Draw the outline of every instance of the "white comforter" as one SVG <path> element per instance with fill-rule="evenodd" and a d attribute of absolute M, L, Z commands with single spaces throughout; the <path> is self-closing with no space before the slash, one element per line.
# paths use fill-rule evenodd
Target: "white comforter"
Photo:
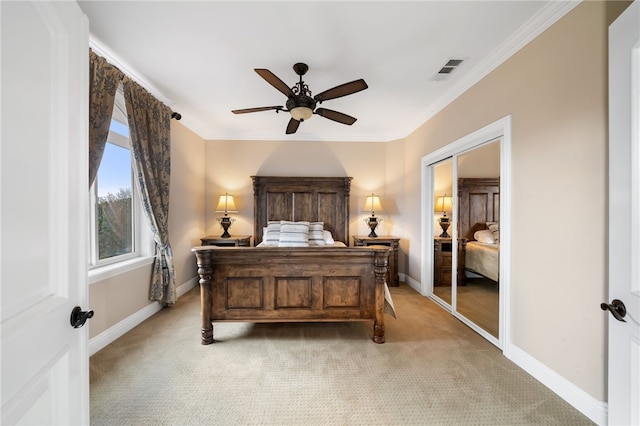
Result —
<path fill-rule="evenodd" d="M 494 281 L 499 281 L 499 244 L 491 244 L 481 243 L 477 241 L 471 241 L 466 244 L 465 264 L 465 268 L 474 272 L 476 272 Z"/>
<path fill-rule="evenodd" d="M 310 247 L 315 248 L 321 248 L 325 247 L 330 248 L 343 247 L 347 247 L 346 244 L 340 241 L 335 241 L 333 244 L 316 245 Z M 269 245 L 264 242 L 259 243 L 256 247 L 278 247 L 276 246 Z"/>

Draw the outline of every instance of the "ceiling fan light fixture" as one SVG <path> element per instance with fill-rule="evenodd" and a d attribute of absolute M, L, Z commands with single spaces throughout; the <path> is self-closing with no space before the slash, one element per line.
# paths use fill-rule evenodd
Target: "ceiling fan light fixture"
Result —
<path fill-rule="evenodd" d="M 314 111 L 310 108 L 305 106 L 298 106 L 300 107 L 291 108 L 290 113 L 292 117 L 293 118 L 298 121 L 305 121 L 312 117 Z"/>
<path fill-rule="evenodd" d="M 341 112 L 323 108 L 316 109 L 316 105 L 325 101 L 349 95 L 368 88 L 366 82 L 362 79 L 352 81 L 324 91 L 314 96 L 308 86 L 303 82 L 302 77 L 308 70 L 308 66 L 303 63 L 296 63 L 293 68 L 300 78 L 298 83 L 290 87 L 268 69 L 260 68 L 254 69 L 264 80 L 287 97 L 286 109 L 281 106 L 273 106 L 249 108 L 231 111 L 235 114 L 240 114 L 272 110 L 289 112 L 291 117 L 285 131 L 288 135 L 296 132 L 301 122 L 306 121 L 315 114 L 330 120 L 347 125 L 352 125 L 357 119 Z"/>

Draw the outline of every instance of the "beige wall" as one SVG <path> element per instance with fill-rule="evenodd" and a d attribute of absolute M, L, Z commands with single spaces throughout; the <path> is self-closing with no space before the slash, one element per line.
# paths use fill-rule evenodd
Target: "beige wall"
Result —
<path fill-rule="evenodd" d="M 606 317 L 600 312 L 599 303 L 606 299 L 607 259 L 607 225 L 606 221 L 607 175 L 607 16 L 613 16 L 603 2 L 584 2 L 421 127 L 406 139 L 404 162 L 406 190 L 403 220 L 407 228 L 402 237 L 420 236 L 420 158 L 506 115 L 512 114 L 512 247 L 511 342 L 598 400 L 606 401 Z M 412 238 L 406 273 L 417 281 L 421 275 L 420 241 Z"/>
<path fill-rule="evenodd" d="M 191 247 L 201 244 L 199 239 L 204 229 L 204 140 L 178 122 L 171 120 L 171 140 L 172 148 L 169 229 L 174 261 L 176 284 L 179 286 L 195 279 L 197 271 L 194 257 L 190 251 Z M 148 299 L 151 264 L 89 285 L 89 303 L 95 314 L 90 323 L 90 338 L 94 337 L 139 311 L 151 303 Z"/>
<path fill-rule="evenodd" d="M 377 232 L 380 236 L 393 228 L 394 222 L 386 209 L 392 212 L 397 201 L 394 193 L 387 191 L 385 182 L 386 174 L 385 144 L 377 142 L 368 143 L 364 142 L 244 141 L 206 141 L 206 182 L 205 189 L 206 229 L 207 235 L 219 235 L 223 232 L 216 219 L 222 214 L 214 212 L 219 194 L 227 192 L 234 196 L 239 213 L 230 215 L 237 220 L 230 229 L 230 234 L 253 235 L 253 188 L 250 176 L 256 175 L 271 176 L 353 176 L 351 189 L 350 208 L 351 217 L 350 236 L 370 231 L 363 221 L 367 214 L 361 211 L 364 204 L 364 197 L 373 191 L 381 196 L 381 201 L 386 211 L 379 215 L 384 219 Z"/>
<path fill-rule="evenodd" d="M 169 223 L 170 241 L 172 248 L 176 279 L 176 285 L 182 285 L 197 276 L 195 257 L 191 252 L 191 248 L 201 244 L 200 239 L 204 231 L 204 216 L 205 206 L 204 202 L 205 190 L 204 182 L 205 178 L 204 141 L 197 135 L 173 119 L 171 133 L 172 149 Z"/>
<path fill-rule="evenodd" d="M 407 171 L 405 167 L 405 142 L 402 140 L 385 143 L 386 175 L 386 185 L 388 193 L 393 197 L 394 201 L 388 214 L 389 220 L 393 223 L 393 227 L 388 231 L 391 235 L 404 237 L 399 241 L 398 264 L 399 273 L 403 273 L 407 270 L 408 260 L 408 254 L 420 246 L 413 246 L 413 240 L 419 239 L 420 233 L 412 234 L 406 220 L 407 209 L 411 202 L 406 198 L 415 197 L 413 192 L 406 190 L 413 186 L 407 179 Z M 419 181 L 414 184 L 419 184 Z"/>
<path fill-rule="evenodd" d="M 121 321 L 134 314 L 148 305 L 149 284 L 152 265 L 147 265 L 131 271 L 90 284 L 89 289 L 89 305 L 94 312 L 94 317 L 88 322 L 89 328 L 89 338 L 93 338 Z"/>

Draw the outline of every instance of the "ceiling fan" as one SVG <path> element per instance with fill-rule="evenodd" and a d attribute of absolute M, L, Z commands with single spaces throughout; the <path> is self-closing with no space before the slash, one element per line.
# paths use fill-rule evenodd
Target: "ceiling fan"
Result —
<path fill-rule="evenodd" d="M 290 88 L 274 74 L 267 69 L 255 69 L 256 73 L 287 97 L 286 106 L 271 106 L 233 110 L 233 114 L 240 114 L 272 110 L 290 112 L 291 118 L 286 129 L 286 134 L 292 134 L 296 132 L 301 122 L 307 120 L 314 114 L 347 125 L 352 125 L 357 119 L 340 112 L 324 108 L 316 108 L 317 104 L 327 100 L 338 98 L 358 92 L 368 88 L 366 82 L 362 79 L 357 80 L 340 85 L 313 96 L 308 86 L 301 78 L 308 70 L 308 66 L 303 63 L 297 63 L 292 67 L 299 76 L 299 82 Z"/>

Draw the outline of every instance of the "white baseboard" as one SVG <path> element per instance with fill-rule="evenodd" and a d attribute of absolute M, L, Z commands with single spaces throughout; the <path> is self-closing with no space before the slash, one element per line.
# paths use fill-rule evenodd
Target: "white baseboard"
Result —
<path fill-rule="evenodd" d="M 162 305 L 157 302 L 153 302 L 94 337 L 89 342 L 89 355 L 91 356 L 134 328 L 145 320 L 149 318 L 162 309 Z M 198 277 L 195 277 L 176 288 L 176 294 L 178 298 L 197 285 L 198 285 Z"/>
<path fill-rule="evenodd" d="M 399 276 L 401 281 L 406 283 L 411 287 L 417 292 L 422 295 L 421 285 L 419 282 L 410 277 L 405 274 L 399 272 Z"/>
<path fill-rule="evenodd" d="M 178 299 L 180 297 L 193 288 L 199 285 L 199 277 L 193 277 L 193 278 L 186 282 L 176 288 L 176 293 Z"/>
<path fill-rule="evenodd" d="M 606 425 L 608 422 L 608 408 L 606 402 L 599 401 L 540 362 L 515 345 L 511 345 L 509 349 L 509 359 L 567 402 L 595 423 L 599 425 Z"/>

